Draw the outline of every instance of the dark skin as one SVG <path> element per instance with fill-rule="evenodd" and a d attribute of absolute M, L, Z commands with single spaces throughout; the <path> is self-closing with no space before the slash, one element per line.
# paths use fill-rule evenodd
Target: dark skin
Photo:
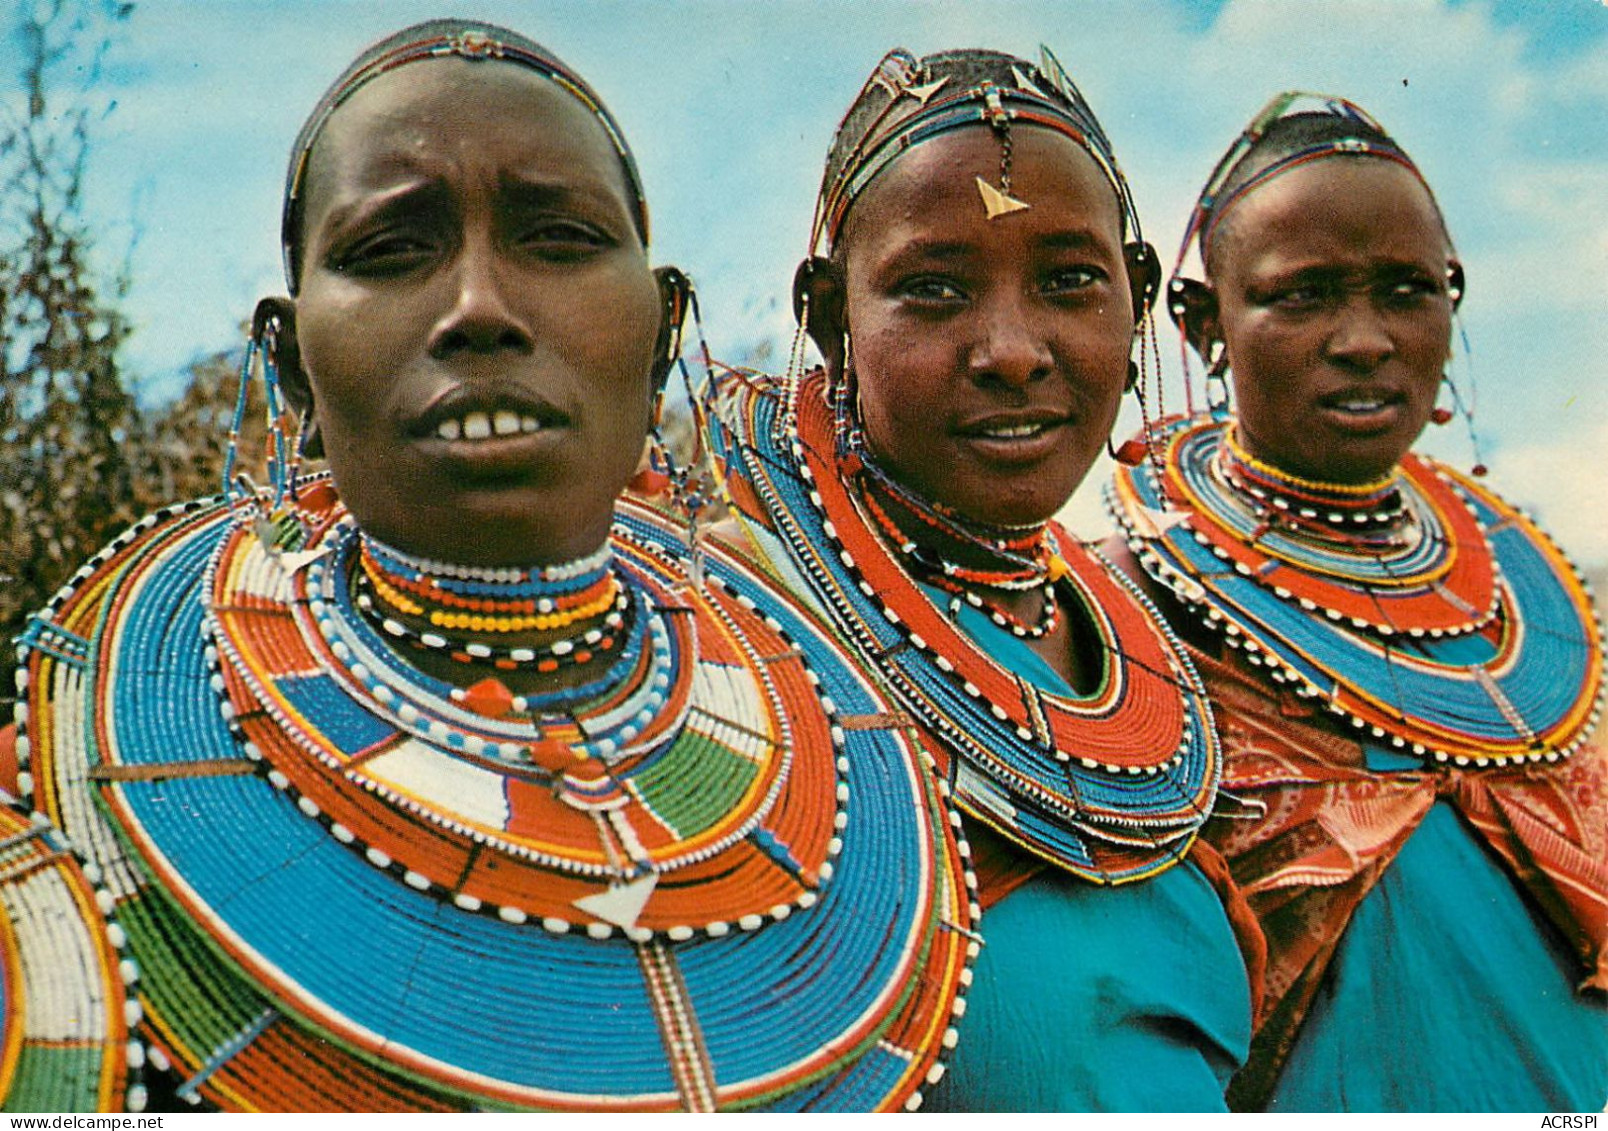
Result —
<path fill-rule="evenodd" d="M 1450 350 L 1451 317 L 1456 303 L 1450 281 L 1461 276 L 1440 216 L 1426 188 L 1411 171 L 1391 161 L 1339 156 L 1289 170 L 1248 193 L 1225 215 L 1209 250 L 1207 284 L 1191 295 L 1185 324 L 1191 340 L 1206 356 L 1217 341 L 1226 345 L 1242 442 L 1252 455 L 1299 477 L 1342 484 L 1367 483 L 1388 475 L 1413 444 L 1428 421 Z"/>
<path fill-rule="evenodd" d="M 571 560 L 596 550 L 608 536 L 615 500 L 638 464 L 665 360 L 669 307 L 679 274 L 654 276 L 633 219 L 635 204 L 618 157 L 597 119 L 571 95 L 523 66 L 452 58 L 412 64 L 368 83 L 331 116 L 311 154 L 305 195 L 303 271 L 297 298 L 266 300 L 258 316 L 278 319 L 282 381 L 293 404 L 308 413 L 345 504 L 366 531 L 401 550 L 432 559 L 483 566 L 546 564 Z M 541 644 L 543 634 L 496 638 L 504 646 Z M 461 664 L 438 673 L 462 680 Z"/>
<path fill-rule="evenodd" d="M 1058 512 L 1087 473 L 1112 427 L 1125 386 L 1139 297 L 1155 278 L 1137 245 L 1124 245 L 1117 196 L 1087 153 L 1065 135 L 1032 126 L 1013 128 L 1012 193 L 1031 208 L 988 220 L 974 179 L 999 182 L 1000 143 L 991 130 L 981 126 L 955 131 L 915 146 L 877 177 L 854 204 L 845 220 L 832 261 L 812 260 L 797 282 L 809 298 L 809 329 L 835 381 L 849 368 L 856 382 L 869 446 L 882 465 L 903 484 L 973 520 L 997 526 L 1042 523 Z M 1070 607 L 1053 634 L 1028 643 L 1077 689 L 1087 688 L 1098 675 L 1100 658 L 1078 654 L 1078 610 Z M 1002 591 L 991 595 L 1025 622 L 1037 620 L 1041 596 Z M 925 528 L 906 532 L 944 557 L 965 561 L 966 546 L 934 544 L 934 532 Z"/>
<path fill-rule="evenodd" d="M 1303 478 L 1342 484 L 1368 483 L 1390 474 L 1427 424 L 1450 347 L 1451 316 L 1461 289 L 1461 273 L 1433 200 L 1415 174 L 1391 161 L 1341 156 L 1290 170 L 1250 192 L 1224 217 L 1208 252 L 1208 282 L 1186 291 L 1185 332 L 1203 357 L 1224 341 L 1232 371 L 1241 441 L 1253 456 Z M 1106 544 L 1108 555 L 1148 590 L 1191 643 L 1215 654 L 1221 645 L 1148 578 L 1120 537 Z"/>

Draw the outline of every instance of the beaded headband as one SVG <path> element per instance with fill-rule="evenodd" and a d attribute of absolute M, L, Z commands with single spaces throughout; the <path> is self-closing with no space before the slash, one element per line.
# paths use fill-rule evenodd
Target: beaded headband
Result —
<path fill-rule="evenodd" d="M 1269 101 L 1234 141 L 1214 167 L 1198 197 L 1182 239 L 1169 284 L 1169 311 L 1176 322 L 1184 312 L 1178 296 L 1185 263 L 1192 242 L 1197 246 L 1202 268 L 1213 233 L 1225 214 L 1249 192 L 1290 169 L 1324 158 L 1343 156 L 1387 159 L 1411 171 L 1434 200 L 1434 194 L 1418 167 L 1372 116 L 1353 102 L 1336 96 L 1286 90 Z M 1232 184 L 1235 172 L 1259 145 L 1276 122 L 1292 117 L 1326 115 L 1352 131 L 1303 147 L 1276 160 L 1239 183 Z"/>
<path fill-rule="evenodd" d="M 904 151 L 940 135 L 972 124 L 986 124 L 1000 132 L 1005 149 L 1000 190 L 980 180 L 979 187 L 990 218 L 1027 206 L 1009 196 L 1008 126 L 1017 124 L 1044 126 L 1069 137 L 1091 156 L 1118 196 L 1125 232 L 1142 241 L 1139 220 L 1132 195 L 1098 120 L 1055 56 L 1043 45 L 1038 66 L 1003 55 L 993 56 L 1010 67 L 1013 85 L 987 80 L 950 90 L 951 76 L 935 74 L 933 63 L 955 58 L 959 52 L 920 60 L 903 48 L 890 51 L 877 65 L 838 128 L 840 137 L 856 109 L 880 92 L 887 100 L 835 174 L 830 164 L 818 198 L 810 243 L 810 254 L 830 248 L 854 199 Z M 913 112 L 898 117 L 908 106 Z"/>
<path fill-rule="evenodd" d="M 576 98 L 597 119 L 619 157 L 636 204 L 633 218 L 645 245 L 649 239 L 649 214 L 636 162 L 615 119 L 587 83 L 543 47 L 517 33 L 493 24 L 453 19 L 437 19 L 409 27 L 372 46 L 354 61 L 326 92 L 297 135 L 288 169 L 281 225 L 282 253 L 287 282 L 292 295 L 298 288 L 300 226 L 307 165 L 315 142 L 335 111 L 370 81 L 409 63 L 455 56 L 472 61 L 494 60 L 524 66 L 545 77 Z"/>

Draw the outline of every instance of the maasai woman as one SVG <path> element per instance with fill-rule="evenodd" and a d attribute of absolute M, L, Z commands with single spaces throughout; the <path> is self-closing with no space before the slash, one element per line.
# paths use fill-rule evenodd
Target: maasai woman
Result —
<path fill-rule="evenodd" d="M 25 636 L 24 790 L 100 870 L 98 898 L 136 997 L 117 1025 L 129 1068 L 171 1071 L 180 1097 L 225 1109 L 854 1108 L 914 1107 L 955 1036 L 974 918 L 952 820 L 894 714 L 797 605 L 720 552 L 689 567 L 676 527 L 616 498 L 637 464 L 678 335 L 687 286 L 674 270 L 649 271 L 646 215 L 635 165 L 613 120 L 585 83 L 539 45 L 497 27 L 443 20 L 407 29 L 364 53 L 330 89 L 295 143 L 282 220 L 290 296 L 260 305 L 252 354 L 302 415 L 304 447 L 327 456 L 333 477 L 299 481 L 277 451 L 269 484 L 145 520 L 86 566 Z"/>
<path fill-rule="evenodd" d="M 1228 751 L 1221 817 L 1207 827 L 1255 906 L 1269 941 L 1267 1007 L 1250 1063 L 1235 1084 L 1236 1105 L 1284 1109 L 1599 1110 L 1608 1096 L 1608 960 L 1608 777 L 1601 752 L 1587 743 L 1601 695 L 1601 632 L 1588 594 L 1567 561 L 1530 520 L 1474 480 L 1408 451 L 1427 422 L 1452 416 L 1436 406 L 1464 277 L 1433 194 L 1407 154 L 1358 108 L 1336 98 L 1302 111 L 1299 95 L 1280 95 L 1233 146 L 1202 193 L 1183 251 L 1197 238 L 1204 279 L 1173 278 L 1170 308 L 1211 370 L 1213 412 L 1168 424 L 1155 440 L 1160 463 L 1119 473 L 1114 496 L 1131 549 L 1197 643 Z M 1229 413 L 1221 384 L 1231 372 L 1237 410 Z"/>
<path fill-rule="evenodd" d="M 1048 52 L 1040 66 L 994 52 L 960 51 L 919 59 L 897 50 L 882 61 L 842 124 L 828 158 L 812 249 L 797 278 L 796 301 L 826 368 L 783 381 L 734 374 L 719 406 L 731 501 L 760 555 L 829 612 L 866 663 L 882 671 L 926 736 L 939 775 L 963 806 L 989 912 L 961 1049 L 934 1101 L 946 1107 L 1016 1109 L 1222 1108 L 1222 1090 L 1249 1043 L 1247 970 L 1219 895 L 1186 854 L 1211 804 L 1219 767 L 1211 719 L 1198 681 L 1178 645 L 1132 585 L 1051 522 L 1105 442 L 1131 372 L 1130 351 L 1156 281 L 1155 259 L 1140 235 L 1129 192 L 1096 119 Z"/>

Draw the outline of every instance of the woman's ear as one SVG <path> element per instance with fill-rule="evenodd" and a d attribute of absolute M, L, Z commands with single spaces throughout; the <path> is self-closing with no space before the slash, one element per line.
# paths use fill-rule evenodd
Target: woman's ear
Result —
<path fill-rule="evenodd" d="M 1160 287 L 1161 271 L 1159 259 L 1152 245 L 1146 242 L 1124 244 L 1123 252 L 1130 288 L 1134 321 L 1137 327 L 1145 314 L 1153 305 Z"/>
<path fill-rule="evenodd" d="M 665 265 L 654 269 L 653 273 L 660 293 L 662 310 L 651 375 L 652 394 L 656 396 L 665 387 L 671 368 L 680 352 L 683 326 L 691 300 L 692 288 L 690 279 L 676 266 Z"/>
<path fill-rule="evenodd" d="M 1174 323 L 1180 328 L 1191 347 L 1209 364 L 1211 345 L 1222 338 L 1218 317 L 1218 306 L 1215 292 L 1211 285 L 1197 280 L 1179 277 L 1172 280 L 1168 289 L 1168 311 Z"/>
<path fill-rule="evenodd" d="M 290 297 L 274 296 L 261 299 L 255 309 L 252 322 L 252 337 L 270 351 L 281 393 L 303 423 L 300 445 L 301 454 L 310 459 L 323 458 L 324 452 L 316 418 L 316 407 L 310 381 L 301 363 L 296 332 L 295 303 Z"/>
<path fill-rule="evenodd" d="M 1466 279 L 1463 266 L 1457 259 L 1449 260 L 1447 271 L 1447 289 L 1454 312 L 1458 309 L 1466 291 Z"/>
<path fill-rule="evenodd" d="M 812 256 L 801 262 L 795 273 L 793 288 L 793 299 L 795 318 L 803 321 L 805 329 L 815 343 L 825 363 L 830 377 L 840 376 L 846 363 L 845 348 L 847 326 L 842 273 L 838 265 L 826 258 Z"/>

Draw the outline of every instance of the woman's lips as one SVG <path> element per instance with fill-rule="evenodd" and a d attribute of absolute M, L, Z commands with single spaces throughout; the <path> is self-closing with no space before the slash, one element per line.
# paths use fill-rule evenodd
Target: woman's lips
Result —
<path fill-rule="evenodd" d="M 1332 425 L 1344 431 L 1359 433 L 1374 433 L 1390 429 L 1398 423 L 1405 408 L 1405 399 L 1400 393 L 1355 391 L 1323 397 L 1319 402 L 1320 413 Z"/>
<path fill-rule="evenodd" d="M 964 424 L 954 430 L 954 435 L 965 445 L 991 461 L 1005 463 L 1035 463 L 1051 453 L 1064 441 L 1064 430 L 1070 421 L 1067 416 L 1035 412 L 1034 414 L 991 416 Z"/>
<path fill-rule="evenodd" d="M 457 474 L 500 477 L 528 472 L 562 439 L 572 433 L 570 417 L 543 399 L 516 391 L 479 392 L 460 387 L 437 399 L 408 429 L 414 443 L 432 458 L 443 461 Z"/>

